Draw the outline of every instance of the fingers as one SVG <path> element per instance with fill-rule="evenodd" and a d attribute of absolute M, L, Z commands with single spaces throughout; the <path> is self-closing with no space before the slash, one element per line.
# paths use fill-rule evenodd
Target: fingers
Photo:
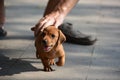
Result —
<path fill-rule="evenodd" d="M 54 25 L 55 19 L 53 18 L 48 17 L 44 17 L 41 19 L 40 20 L 36 26 L 36 30 L 35 33 L 36 35 L 40 33 L 38 32 L 45 30 L 43 29 L 51 25 Z"/>
<path fill-rule="evenodd" d="M 64 16 L 60 16 L 56 18 L 55 21 L 54 25 L 57 29 L 59 25 L 60 26 L 63 22 L 64 20 Z"/>
<path fill-rule="evenodd" d="M 52 14 L 51 14 L 49 15 L 48 15 L 40 19 L 38 23 L 35 27 L 36 27 L 35 34 L 36 35 L 38 35 L 41 31 L 45 30 L 43 29 L 45 28 L 52 25 L 56 27 L 57 29 L 60 24 L 61 26 L 62 21 L 63 23 L 64 18 L 65 17 L 61 16 L 58 17 Z"/>
<path fill-rule="evenodd" d="M 40 31 L 44 31 L 43 30 L 45 24 L 48 20 L 47 19 L 43 17 L 44 18 L 41 18 L 37 25 L 36 24 L 35 28 L 36 26 L 35 35 L 39 34 Z"/>
<path fill-rule="evenodd" d="M 60 22 L 55 22 L 54 25 L 57 29 L 58 27 L 59 26 L 63 23 L 59 21 Z"/>
<path fill-rule="evenodd" d="M 50 19 L 44 24 L 43 29 L 51 25 L 54 25 L 55 20 L 51 19 Z"/>

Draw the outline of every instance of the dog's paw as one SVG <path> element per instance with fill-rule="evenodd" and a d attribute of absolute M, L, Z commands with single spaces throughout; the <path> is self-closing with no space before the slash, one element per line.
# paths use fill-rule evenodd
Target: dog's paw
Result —
<path fill-rule="evenodd" d="M 51 59 L 49 62 L 50 65 L 55 65 L 54 59 Z"/>
<path fill-rule="evenodd" d="M 47 72 L 56 71 L 50 67 L 44 67 L 44 71 Z"/>
<path fill-rule="evenodd" d="M 35 57 L 38 59 L 40 59 L 40 57 L 38 56 Z"/>
<path fill-rule="evenodd" d="M 37 53 L 36 55 L 36 58 L 39 59 L 40 59 L 40 57 Z"/>
<path fill-rule="evenodd" d="M 65 65 L 60 62 L 56 62 L 56 65 L 58 66 L 62 66 Z"/>

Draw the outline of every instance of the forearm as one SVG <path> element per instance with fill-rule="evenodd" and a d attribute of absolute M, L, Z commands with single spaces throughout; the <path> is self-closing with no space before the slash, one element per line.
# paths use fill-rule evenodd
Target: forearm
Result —
<path fill-rule="evenodd" d="M 64 14 L 64 16 L 66 16 L 76 4 L 78 1 L 79 0 L 59 0 L 59 2 L 57 6 L 56 5 L 56 10 L 57 10 L 61 13 L 59 14 Z"/>
<path fill-rule="evenodd" d="M 45 11 L 44 16 L 51 13 L 52 12 L 57 12 L 65 16 L 69 13 L 71 9 L 75 6 L 78 1 L 79 0 L 49 0 L 48 4 Z"/>
<path fill-rule="evenodd" d="M 41 18 L 35 27 L 37 29 L 33 30 L 35 31 L 35 35 L 39 34 L 39 32 L 43 30 L 45 28 L 51 25 L 55 26 L 57 29 L 63 22 L 65 17 L 76 4 L 78 1 L 79 0 L 49 0 L 48 4 L 47 5 L 46 9 L 44 13 L 43 18 Z"/>

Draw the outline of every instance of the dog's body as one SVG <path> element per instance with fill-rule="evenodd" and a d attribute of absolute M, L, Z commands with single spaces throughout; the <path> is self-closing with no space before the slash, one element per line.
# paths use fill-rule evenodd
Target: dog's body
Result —
<path fill-rule="evenodd" d="M 58 58 L 58 62 L 56 62 L 57 65 L 59 66 L 63 66 L 65 62 L 65 54 L 62 44 L 66 39 L 63 33 L 59 30 L 53 26 L 50 26 L 46 28 L 42 31 L 44 32 L 42 32 L 36 36 L 35 41 L 36 53 L 36 57 L 41 59 L 42 62 L 44 67 L 44 71 L 50 71 L 54 70 L 49 66 L 56 64 L 54 63 L 54 58 Z"/>

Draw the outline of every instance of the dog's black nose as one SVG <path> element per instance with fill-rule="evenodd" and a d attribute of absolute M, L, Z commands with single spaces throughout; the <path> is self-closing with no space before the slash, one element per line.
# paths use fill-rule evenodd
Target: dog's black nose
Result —
<path fill-rule="evenodd" d="M 43 45 L 44 44 L 47 44 L 47 40 L 42 40 Z"/>

